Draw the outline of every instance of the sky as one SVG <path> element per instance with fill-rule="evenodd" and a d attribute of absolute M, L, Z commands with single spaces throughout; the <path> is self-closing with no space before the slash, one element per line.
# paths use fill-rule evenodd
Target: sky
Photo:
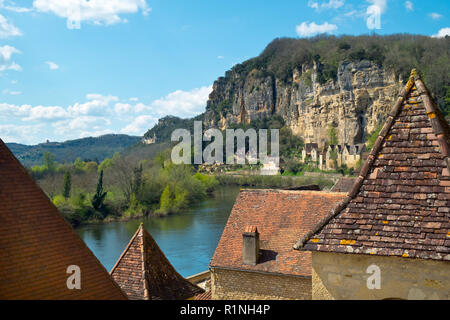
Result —
<path fill-rule="evenodd" d="M 439 37 L 450 35 L 450 2 L 446 0 L 282 0 L 226 0 L 88 0 L 0 0 L 0 137 L 3 141 L 27 144 L 35 144 L 47 141 L 61 141 L 111 133 L 142 135 L 165 115 L 191 117 L 204 111 L 213 82 L 234 65 L 256 56 L 276 37 L 304 38 L 323 33 L 342 35 L 410 33 Z"/>

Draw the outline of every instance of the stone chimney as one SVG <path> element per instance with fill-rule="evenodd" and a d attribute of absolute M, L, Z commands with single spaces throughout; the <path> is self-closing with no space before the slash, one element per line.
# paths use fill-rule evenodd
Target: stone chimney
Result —
<path fill-rule="evenodd" d="M 242 252 L 243 264 L 248 265 L 255 265 L 258 263 L 259 253 L 260 248 L 259 245 L 259 233 L 256 226 L 246 226 L 243 233 L 243 250 Z"/>

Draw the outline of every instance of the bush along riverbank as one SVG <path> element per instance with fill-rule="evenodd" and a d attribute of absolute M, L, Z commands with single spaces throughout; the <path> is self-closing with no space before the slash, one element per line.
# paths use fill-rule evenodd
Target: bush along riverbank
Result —
<path fill-rule="evenodd" d="M 166 151 L 160 153 L 151 160 L 141 160 L 136 157 L 116 154 L 112 158 L 108 158 L 100 163 L 94 161 L 77 159 L 72 163 L 60 164 L 55 162 L 51 154 L 45 154 L 43 165 L 29 168 L 30 173 L 70 224 L 75 227 L 81 224 L 124 220 L 151 215 L 166 215 L 180 212 L 195 203 L 204 199 L 214 191 L 219 184 L 215 177 L 197 173 L 194 167 L 189 165 L 174 165 L 169 158 L 170 154 Z"/>

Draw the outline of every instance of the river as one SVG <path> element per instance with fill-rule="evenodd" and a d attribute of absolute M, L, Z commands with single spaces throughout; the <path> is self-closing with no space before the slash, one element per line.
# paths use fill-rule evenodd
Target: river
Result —
<path fill-rule="evenodd" d="M 76 231 L 108 271 L 110 271 L 142 221 L 166 256 L 178 272 L 185 277 L 207 270 L 210 261 L 220 238 L 235 200 L 239 192 L 239 187 L 222 187 L 215 191 L 214 195 L 178 214 L 164 217 L 151 217 L 138 220 L 132 220 L 124 222 L 114 222 L 102 224 L 88 225 L 77 228 Z"/>

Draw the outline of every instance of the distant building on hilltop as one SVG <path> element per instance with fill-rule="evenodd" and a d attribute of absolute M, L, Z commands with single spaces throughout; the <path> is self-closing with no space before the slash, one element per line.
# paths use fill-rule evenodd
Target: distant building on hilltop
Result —
<path fill-rule="evenodd" d="M 357 180 L 346 198 L 330 212 L 328 216 L 298 241 L 295 247 L 301 250 L 312 251 L 313 299 L 437 299 L 450 300 L 450 128 L 414 69 L 409 80 L 393 107 Z"/>
<path fill-rule="evenodd" d="M 156 143 L 157 139 L 156 135 L 154 132 L 153 137 L 149 138 L 147 138 L 143 137 L 141 141 L 142 141 L 143 144 L 147 144 L 147 145 Z"/>

